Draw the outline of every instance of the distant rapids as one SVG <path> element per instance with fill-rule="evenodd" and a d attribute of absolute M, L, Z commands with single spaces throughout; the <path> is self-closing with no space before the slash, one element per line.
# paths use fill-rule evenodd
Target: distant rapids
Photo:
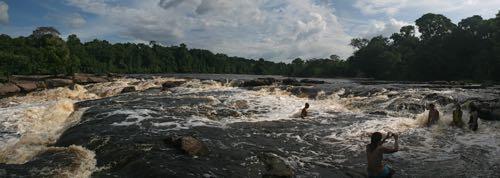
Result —
<path fill-rule="evenodd" d="M 192 74 L 164 76 L 136 75 L 110 82 L 64 88 L 58 88 L 0 99 L 0 177 L 261 177 L 269 172 L 264 156 L 270 154 L 274 155 L 293 171 L 294 177 L 366 177 L 366 160 L 365 147 L 373 131 L 400 133 L 400 152 L 386 156 L 384 161 L 396 170 L 397 177 L 500 177 L 500 118 L 479 119 L 479 130 L 474 132 L 449 126 L 454 105 L 461 104 L 464 112 L 463 121 L 467 123 L 469 116 L 467 107 L 470 102 L 498 109 L 500 90 L 497 86 L 485 88 L 468 88 L 435 84 L 362 83 L 356 80 L 340 79 L 313 79 L 321 82 L 304 82 L 296 84 L 273 82 L 269 85 L 241 87 L 242 82 L 256 79 L 263 76 L 235 75 L 203 75 Z M 209 154 L 202 156 L 190 156 L 164 140 L 175 136 L 191 136 L 200 140 L 208 146 Z M 427 110 L 425 105 L 435 103 L 442 116 L 438 124 L 429 128 L 425 127 Z M 300 111 L 305 103 L 310 103 L 309 116 L 304 119 L 300 118 Z M 173 82 L 172 86 L 165 87 L 165 82 Z M 135 88 L 129 92 L 123 92 L 125 88 Z M 284 77 L 270 76 L 280 80 Z"/>

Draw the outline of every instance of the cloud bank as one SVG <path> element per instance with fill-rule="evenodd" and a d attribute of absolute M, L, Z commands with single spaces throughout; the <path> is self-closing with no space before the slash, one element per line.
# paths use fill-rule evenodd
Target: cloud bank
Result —
<path fill-rule="evenodd" d="M 326 57 L 332 54 L 337 54 L 347 58 L 352 52 L 352 48 L 348 46 L 351 36 L 345 33 L 335 14 L 334 10 L 330 7 L 321 5 L 315 0 L 286 1 L 262 0 L 146 0 L 126 5 L 120 5 L 109 1 L 89 0 L 67 0 L 68 4 L 78 8 L 85 12 L 97 15 L 99 18 L 94 26 L 104 25 L 107 30 L 100 29 L 99 33 L 117 34 L 125 38 L 142 41 L 157 41 L 167 45 L 185 43 L 191 47 L 208 49 L 212 51 L 253 58 L 264 58 L 279 61 L 288 61 L 296 57 L 308 58 L 319 57 Z"/>

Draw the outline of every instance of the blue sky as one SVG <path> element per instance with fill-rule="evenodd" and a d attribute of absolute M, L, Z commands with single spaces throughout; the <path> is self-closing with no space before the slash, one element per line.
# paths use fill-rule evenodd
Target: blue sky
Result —
<path fill-rule="evenodd" d="M 353 37 L 370 37 L 381 34 L 387 36 L 398 31 L 401 26 L 412 24 L 422 15 L 429 12 L 443 14 L 456 23 L 462 19 L 474 15 L 480 15 L 484 18 L 493 18 L 500 8 L 500 0 L 334 0 L 134 0 L 0 0 L 0 33 L 16 36 L 27 36 L 38 26 L 52 26 L 58 29 L 64 37 L 70 34 L 77 34 L 84 42 L 96 38 L 116 42 L 147 42 L 153 40 L 166 45 L 175 45 L 184 43 L 193 48 L 202 48 L 226 54 L 252 58 L 263 58 L 271 60 L 288 62 L 297 57 L 305 58 L 326 57 L 332 54 L 337 54 L 345 58 L 352 54 L 353 49 L 348 44 Z"/>

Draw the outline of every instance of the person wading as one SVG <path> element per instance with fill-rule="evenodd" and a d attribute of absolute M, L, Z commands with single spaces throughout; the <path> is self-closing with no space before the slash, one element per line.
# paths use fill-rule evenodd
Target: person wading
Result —
<path fill-rule="evenodd" d="M 366 146 L 367 160 L 368 164 L 367 169 L 369 178 L 382 178 L 391 177 L 395 172 L 393 169 L 382 163 L 383 158 L 383 154 L 393 153 L 399 151 L 398 140 L 398 134 L 393 134 L 389 132 L 386 137 L 382 139 L 383 135 L 379 132 L 376 132 L 371 135 L 371 143 Z M 389 137 L 394 137 L 395 141 L 393 147 L 391 148 L 383 146 L 383 144 Z"/>
<path fill-rule="evenodd" d="M 432 103 L 430 104 L 429 105 L 429 109 L 428 107 L 429 111 L 428 115 L 427 126 L 429 127 L 437 123 L 439 119 L 440 115 L 438 110 L 436 109 L 434 104 Z"/>
<path fill-rule="evenodd" d="M 468 124 L 469 125 L 469 129 L 475 131 L 477 131 L 478 127 L 478 109 L 476 105 L 472 103 L 471 103 L 469 107 L 470 107 L 470 116 Z"/>
<path fill-rule="evenodd" d="M 453 120 L 451 124 L 453 126 L 461 128 L 464 126 L 464 123 L 462 119 L 463 112 L 462 112 L 460 104 L 456 104 L 455 110 L 453 112 Z"/>
<path fill-rule="evenodd" d="M 305 103 L 305 105 L 301 112 L 301 115 L 300 115 L 302 119 L 306 119 L 305 118 L 308 114 L 307 110 L 309 107 L 309 103 Z"/>

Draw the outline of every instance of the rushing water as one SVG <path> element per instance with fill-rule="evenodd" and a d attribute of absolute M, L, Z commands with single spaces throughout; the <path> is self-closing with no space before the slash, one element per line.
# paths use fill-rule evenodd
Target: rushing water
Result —
<path fill-rule="evenodd" d="M 431 85 L 403 84 L 389 84 L 361 85 L 354 81 L 328 79 L 326 84 L 310 86 L 297 86 L 277 85 L 249 88 L 234 87 L 234 80 L 255 78 L 257 76 L 225 75 L 176 75 L 159 78 L 148 76 L 144 79 L 124 79 L 107 83 L 76 87 L 72 90 L 65 88 L 59 88 L 17 97 L 5 98 L 0 101 L 0 163 L 7 163 L 0 167 L 8 175 L 33 175 L 40 174 L 67 177 L 130 177 L 260 177 L 265 169 L 258 156 L 269 151 L 280 156 L 294 169 L 297 177 L 365 177 L 366 159 L 364 149 L 373 131 L 400 133 L 400 151 L 385 157 L 385 161 L 397 170 L 398 177 L 500 177 L 500 121 L 480 120 L 478 132 L 450 127 L 452 107 L 456 101 L 465 107 L 471 101 L 492 101 L 500 96 L 498 88 L 476 89 L 447 88 Z M 202 157 L 189 157 L 161 141 L 170 135 L 192 135 L 206 143 L 210 150 L 210 155 Z M 427 112 L 424 106 L 434 101 L 441 113 L 441 119 L 438 124 L 429 128 L 424 127 Z M 172 77 L 193 77 L 180 86 L 164 91 L 158 89 L 164 81 L 179 80 Z M 67 153 L 70 161 L 52 155 L 41 158 L 54 162 L 72 162 L 67 164 L 54 164 L 32 163 L 48 152 Z M 306 102 L 310 104 L 310 115 L 305 119 L 298 117 L 300 110 Z M 139 92 L 119 94 L 122 88 L 135 85 Z M 468 117 L 468 110 L 464 109 L 464 123 Z M 55 173 L 43 169 L 57 169 L 53 166 L 60 166 Z"/>

